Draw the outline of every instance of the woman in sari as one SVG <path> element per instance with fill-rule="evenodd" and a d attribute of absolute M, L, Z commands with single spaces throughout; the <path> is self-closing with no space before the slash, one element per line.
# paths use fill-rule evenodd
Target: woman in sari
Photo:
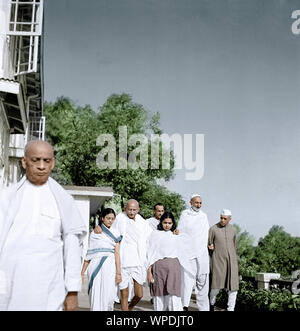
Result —
<path fill-rule="evenodd" d="M 116 217 L 114 210 L 110 208 L 106 208 L 101 212 L 100 225 L 102 229 L 102 234 L 97 234 L 93 231 L 91 232 L 89 240 L 89 247 L 81 272 L 83 278 L 86 269 L 89 282 L 88 291 L 90 302 L 91 310 L 96 311 L 112 311 L 114 308 L 114 301 L 117 295 L 117 287 L 121 280 L 120 254 L 119 253 L 120 242 L 122 238 L 119 234 L 116 229 L 111 227 Z"/>

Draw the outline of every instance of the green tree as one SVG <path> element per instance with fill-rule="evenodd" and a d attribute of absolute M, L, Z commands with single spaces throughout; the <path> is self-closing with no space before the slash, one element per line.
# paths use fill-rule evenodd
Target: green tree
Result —
<path fill-rule="evenodd" d="M 271 228 L 266 236 L 259 239 L 258 245 L 254 247 L 254 238 L 246 232 L 242 232 L 239 226 L 235 225 L 238 235 L 238 249 L 240 274 L 244 276 L 253 276 L 258 272 L 273 272 L 280 273 L 282 277 L 287 277 L 291 275 L 292 271 L 300 269 L 300 237 L 292 237 L 291 235 L 284 231 L 283 227 L 275 225 Z"/>
<path fill-rule="evenodd" d="M 178 222 L 180 215 L 182 211 L 185 207 L 185 203 L 179 194 L 172 192 L 168 191 L 165 187 L 157 184 L 152 184 L 154 185 L 149 186 L 147 190 L 142 194 L 141 201 L 141 212 L 145 218 L 151 217 L 153 209 L 155 203 L 162 203 L 165 207 L 166 210 L 170 211 L 174 214 L 176 222 Z M 153 197 L 157 198 L 153 204 Z"/>
<path fill-rule="evenodd" d="M 56 166 L 53 175 L 61 184 L 70 184 L 82 186 L 93 186 L 99 182 L 104 180 L 103 174 L 97 166 L 95 162 L 95 155 L 97 151 L 95 142 L 99 128 L 99 124 L 97 121 L 96 113 L 88 106 L 82 107 L 77 106 L 70 100 L 66 98 L 59 98 L 54 104 L 50 103 L 45 103 L 44 111 L 46 118 L 46 138 L 55 146 L 56 154 Z"/>
<path fill-rule="evenodd" d="M 240 226 L 236 224 L 233 224 L 237 232 L 237 248 L 238 254 L 240 257 L 248 254 L 250 249 L 251 249 L 255 246 L 254 245 L 255 238 L 252 236 L 246 231 L 243 231 L 242 233 Z"/>
<path fill-rule="evenodd" d="M 239 273 L 244 276 L 252 276 L 257 272 L 258 268 L 258 266 L 254 263 L 252 261 L 255 252 L 255 248 L 254 244 L 255 238 L 252 236 L 246 231 L 242 232 L 240 227 L 236 224 L 233 224 L 237 231 L 237 251 L 239 258 Z"/>
<path fill-rule="evenodd" d="M 275 272 L 279 273 L 283 276 L 290 276 L 292 271 L 300 269 L 300 237 L 292 237 L 289 233 L 285 232 L 282 226 L 274 225 L 269 231 L 267 235 L 259 240 L 258 245 L 255 251 L 255 254 L 252 260 L 255 263 L 260 266 L 260 272 Z"/>
<path fill-rule="evenodd" d="M 162 131 L 159 126 L 159 113 L 152 114 L 141 105 L 134 102 L 129 94 L 113 94 L 96 112 L 89 106 L 78 106 L 68 98 L 61 97 L 54 103 L 46 103 L 44 109 L 46 120 L 46 138 L 55 146 L 57 162 L 53 176 L 62 184 L 85 186 L 110 186 L 125 200 L 129 198 L 137 199 L 141 203 L 143 214 L 148 216 L 150 208 L 160 199 L 164 201 L 173 201 L 168 203 L 168 208 L 177 214 L 183 203 L 180 196 L 172 193 L 163 187 L 157 185 L 157 179 L 168 181 L 173 178 L 174 158 L 172 151 L 164 149 L 161 143 L 157 144 L 159 152 L 158 162 L 155 167 L 151 167 L 151 135 L 161 135 Z M 109 146 L 97 146 L 97 137 L 104 134 L 112 135 L 116 143 L 115 150 L 107 148 L 106 161 L 116 152 L 116 164 L 115 168 L 100 169 L 96 161 L 100 151 Z M 133 168 L 129 166 L 122 170 L 120 166 L 120 161 L 129 161 L 132 153 L 138 146 L 146 149 L 148 163 L 146 168 Z M 127 146 L 128 140 L 131 136 L 139 134 L 148 138 L 146 143 L 138 142 L 135 146 Z M 120 141 L 120 127 L 126 127 L 127 141 Z M 170 162 L 168 167 L 163 167 L 164 156 L 169 156 Z M 121 144 L 125 144 L 128 150 L 121 149 Z M 137 163 L 142 159 L 137 154 Z"/>
<path fill-rule="evenodd" d="M 151 144 L 149 143 L 151 134 L 160 134 L 159 123 L 159 112 L 152 115 L 141 105 L 133 102 L 131 97 L 128 94 L 112 95 L 100 109 L 97 119 L 101 125 L 100 133 L 107 133 L 113 135 L 116 142 L 116 150 L 117 154 L 116 165 L 117 170 L 106 170 L 106 177 L 118 193 L 122 195 L 125 199 L 132 198 L 139 200 L 142 195 L 151 185 L 155 185 L 157 179 L 169 180 L 173 177 L 174 159 L 173 153 L 170 152 L 170 165 L 169 169 L 163 169 L 162 164 L 162 156 L 170 151 L 163 149 L 161 144 L 159 144 L 159 150 L 160 154 L 159 163 L 157 169 L 152 169 L 151 164 Z M 148 152 L 148 163 L 146 169 L 132 169 L 129 167 L 126 169 L 120 169 L 120 159 L 124 151 L 121 147 L 120 135 L 120 128 L 126 126 L 127 130 L 127 138 L 137 134 L 140 134 L 148 137 L 148 143 L 145 144 Z M 122 156 L 128 163 L 130 154 L 134 150 L 135 146 L 127 146 L 127 150 L 125 155 Z"/>

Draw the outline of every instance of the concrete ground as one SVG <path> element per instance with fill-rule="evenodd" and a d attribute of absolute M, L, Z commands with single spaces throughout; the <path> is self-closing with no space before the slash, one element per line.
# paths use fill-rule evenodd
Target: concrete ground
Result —
<path fill-rule="evenodd" d="M 83 282 L 82 290 L 79 294 L 79 307 L 78 311 L 89 311 L 90 309 L 89 299 L 87 291 L 88 285 L 88 281 L 86 277 L 85 276 L 84 284 Z M 153 311 L 153 306 L 150 301 L 150 297 L 149 288 L 146 284 L 146 286 L 144 286 L 144 295 L 142 299 L 136 306 L 133 311 Z M 190 311 L 196 311 L 198 310 L 194 296 L 192 296 L 192 297 L 189 308 Z M 121 311 L 121 307 L 119 303 L 115 303 L 115 311 Z"/>

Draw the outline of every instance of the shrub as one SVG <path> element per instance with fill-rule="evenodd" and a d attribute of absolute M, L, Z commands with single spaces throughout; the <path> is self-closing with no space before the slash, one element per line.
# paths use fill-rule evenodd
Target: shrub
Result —
<path fill-rule="evenodd" d="M 236 307 L 235 310 L 238 311 L 264 311 L 262 312 L 271 311 L 300 311 L 300 295 L 294 295 L 287 290 L 283 290 L 275 289 L 272 290 L 256 289 L 252 283 L 247 281 L 240 281 L 240 288 L 237 297 Z M 227 305 L 227 295 L 225 291 L 221 291 L 218 295 L 216 304 L 218 307 L 226 309 Z"/>

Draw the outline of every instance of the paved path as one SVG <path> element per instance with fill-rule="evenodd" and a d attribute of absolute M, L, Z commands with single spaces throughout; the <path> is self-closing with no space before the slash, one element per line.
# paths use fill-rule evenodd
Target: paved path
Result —
<path fill-rule="evenodd" d="M 133 311 L 153 311 L 153 306 L 150 301 L 150 297 L 149 288 L 148 286 L 144 286 L 144 295 L 142 299 L 136 306 Z M 87 278 L 85 278 L 82 290 L 79 294 L 79 311 L 86 311 L 90 310 L 89 298 L 87 293 L 87 289 L 88 283 Z M 192 311 L 198 311 L 197 306 L 195 300 L 192 298 L 190 303 L 189 310 Z M 115 311 L 121 311 L 121 307 L 120 304 L 116 303 L 115 306 Z"/>

